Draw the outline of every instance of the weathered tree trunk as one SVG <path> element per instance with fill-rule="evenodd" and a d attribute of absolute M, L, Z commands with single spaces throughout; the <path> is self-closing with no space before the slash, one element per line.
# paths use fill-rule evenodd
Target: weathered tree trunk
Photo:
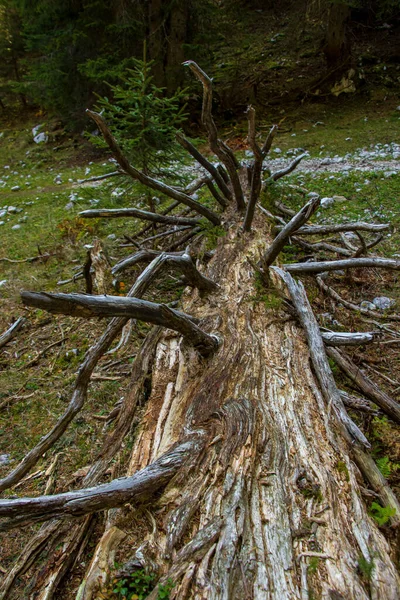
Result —
<path fill-rule="evenodd" d="M 130 529 L 132 548 L 145 564 L 157 565 L 163 582 L 170 577 L 176 583 L 170 598 L 263 599 L 344 598 L 348 599 L 397 598 L 399 581 L 390 556 L 389 546 L 367 513 L 360 494 L 360 474 L 349 456 L 350 449 L 338 433 L 338 425 L 324 401 L 310 368 L 304 334 L 295 322 L 259 303 L 255 307 L 249 299 L 254 297 L 254 272 L 249 262 L 256 261 L 266 244 L 265 225 L 259 216 L 253 234 L 237 239 L 233 232 L 220 242 L 207 274 L 220 283 L 220 289 L 203 301 L 197 291 L 187 292 L 183 308 L 200 319 L 209 333 L 217 332 L 223 343 L 212 359 L 202 359 L 175 334 L 167 333 L 158 345 L 151 394 L 130 462 L 129 475 L 145 468 L 191 431 L 206 432 L 208 443 L 193 467 L 173 479 L 157 502 L 147 507 L 153 517 L 142 519 L 140 530 Z M 95 598 L 92 581 L 103 574 L 97 559 L 103 545 L 111 545 L 110 535 L 119 539 L 127 519 L 135 519 L 135 507 L 111 512 L 106 530 L 97 548 L 86 582 L 82 583 L 80 599 Z M 366 581 L 358 567 L 360 556 L 375 566 L 370 581 Z"/>

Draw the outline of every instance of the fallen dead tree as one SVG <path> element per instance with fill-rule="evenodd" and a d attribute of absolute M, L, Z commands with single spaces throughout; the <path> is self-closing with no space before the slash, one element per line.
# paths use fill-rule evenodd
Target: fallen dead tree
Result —
<path fill-rule="evenodd" d="M 212 80 L 192 61 L 188 65 L 204 87 L 203 118 L 211 149 L 222 163 L 218 169 L 182 137 L 180 141 L 207 171 L 221 199 L 211 210 L 190 197 L 198 182 L 180 192 L 142 174 L 126 160 L 101 116 L 90 112 L 124 174 L 166 195 L 187 208 L 226 230 L 207 265 L 193 262 L 185 248 L 189 234 L 200 245 L 202 230 L 186 232 L 173 241 L 175 255 L 139 248 L 134 256 L 114 265 L 114 272 L 142 263 L 149 263 L 126 297 L 23 292 L 22 299 L 27 305 L 84 318 L 112 316 L 103 336 L 87 354 L 78 375 L 70 406 L 55 426 L 0 484 L 3 491 L 19 482 L 60 437 L 84 404 L 91 375 L 100 357 L 131 318 L 142 319 L 156 324 L 135 360 L 130 390 L 117 412 L 117 418 L 80 489 L 34 498 L 0 499 L 0 527 L 5 530 L 46 520 L 5 578 L 0 597 L 6 599 L 19 575 L 30 572 L 45 549 L 49 558 L 42 562 L 42 578 L 33 579 L 32 588 L 41 600 L 56 598 L 63 578 L 70 573 L 82 547 L 92 535 L 94 553 L 75 595 L 81 600 L 96 599 L 110 575 L 113 555 L 129 534 L 126 572 L 138 565 L 156 574 L 160 583 L 174 581 L 171 598 L 248 598 L 277 600 L 315 597 L 366 600 L 370 597 L 396 600 L 400 582 L 389 543 L 370 515 L 362 491 L 367 489 L 392 511 L 387 526 L 399 526 L 399 505 L 369 453 L 370 441 L 346 409 L 377 413 L 368 401 L 338 389 L 327 357 L 336 349 L 328 344 L 373 342 L 375 332 L 321 332 L 302 283 L 293 279 L 297 266 L 270 267 L 291 238 L 311 229 L 325 235 L 316 225 L 306 226 L 319 202 L 311 199 L 282 229 L 282 234 L 273 240 L 265 212 L 258 209 L 262 169 L 276 131 L 273 127 L 261 148 L 256 141 L 254 109 L 249 111 L 249 143 L 255 155 L 249 170 L 242 167 L 230 147 L 220 139 L 212 114 Z M 180 273 L 188 284 L 179 309 L 140 299 L 150 282 L 156 281 L 162 268 Z M 105 468 L 118 456 L 135 417 L 138 397 L 150 372 L 151 381 L 124 478 L 104 483 Z M 265 281 L 264 295 L 277 294 L 282 301 L 277 308 L 255 300 L 257 275 Z M 355 257 L 348 260 L 364 268 L 381 268 L 397 261 Z M 268 186 L 295 167 L 301 157 L 269 177 Z M 323 261 L 325 271 L 348 267 L 346 261 Z M 368 582 L 358 567 L 360 559 L 373 566 Z M 92 514 L 104 514 L 94 535 Z M 318 559 L 317 573 L 308 568 L 312 559 Z M 52 555 L 61 543 L 62 550 L 54 562 Z M 133 241 L 140 246 L 140 235 Z M 397 415 L 394 406 L 390 418 Z"/>

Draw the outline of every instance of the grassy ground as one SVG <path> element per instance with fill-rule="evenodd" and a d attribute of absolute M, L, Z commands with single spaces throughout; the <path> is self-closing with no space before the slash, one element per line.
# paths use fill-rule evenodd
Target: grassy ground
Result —
<path fill-rule="evenodd" d="M 77 216 L 78 211 L 96 206 L 115 208 L 130 205 L 140 197 L 141 191 L 134 186 L 122 192 L 116 178 L 98 187 L 79 187 L 78 180 L 116 169 L 106 156 L 100 156 L 83 140 L 51 137 L 48 144 L 36 145 L 32 140 L 31 128 L 36 122 L 29 122 L 22 129 L 4 128 L 0 148 L 0 208 L 13 206 L 18 210 L 1 217 L 0 281 L 7 280 L 0 288 L 0 331 L 6 330 L 13 318 L 23 315 L 29 318 L 21 334 L 0 352 L 1 389 L 0 394 L 0 455 L 7 455 L 6 462 L 0 469 L 0 476 L 5 475 L 55 422 L 69 402 L 78 367 L 86 350 L 106 327 L 104 321 L 81 322 L 65 317 L 53 317 L 40 311 L 26 310 L 19 303 L 19 291 L 24 289 L 55 291 L 59 280 L 69 279 L 82 266 L 89 245 L 98 237 L 103 238 L 112 262 L 131 252 L 119 247 L 121 235 L 132 233 L 137 226 L 131 221 L 85 221 Z M 87 405 L 55 447 L 40 460 L 34 471 L 36 475 L 11 492 L 25 495 L 43 493 L 47 482 L 46 471 L 58 453 L 59 459 L 53 491 L 63 490 L 77 483 L 98 450 L 104 423 L 100 418 L 108 413 L 128 387 L 130 366 L 143 333 L 141 328 L 132 335 L 131 343 L 120 352 L 103 357 L 96 371 L 99 378 L 92 382 Z M 354 172 L 346 176 L 323 174 L 295 174 L 275 187 L 268 202 L 280 197 L 292 208 L 298 208 L 304 200 L 289 184 L 301 185 L 324 196 L 344 196 L 346 200 L 314 217 L 320 221 L 364 220 L 376 222 L 391 222 L 394 228 L 381 246 L 383 253 L 389 257 L 399 249 L 400 177 L 386 177 L 378 170 L 364 175 Z M 392 102 L 387 105 L 373 105 L 360 109 L 347 102 L 339 116 L 333 107 L 302 107 L 297 114 L 284 115 L 277 144 L 284 151 L 294 146 L 309 150 L 312 156 L 342 154 L 378 142 L 394 142 L 394 129 L 399 117 Z M 373 441 L 375 456 L 382 464 L 393 485 L 400 485 L 400 434 L 387 419 L 355 416 Z M 353 358 L 361 365 L 373 366 L 396 383 L 392 384 L 377 375 L 377 380 L 395 397 L 399 397 L 400 385 L 395 374 L 400 362 L 394 346 L 384 352 L 377 345 L 374 350 L 355 352 Z M 353 301 L 358 301 L 385 294 L 396 299 L 400 298 L 400 281 L 397 275 L 381 274 L 366 279 L 356 273 L 350 281 Z M 374 325 L 331 305 L 309 282 L 310 296 L 318 313 L 331 312 L 344 328 L 374 329 Z M 7 535 L 0 563 L 5 568 L 12 564 L 30 533 Z M 231 144 L 245 149 L 242 123 L 227 133 Z M 348 295 L 348 282 L 335 275 L 332 280 L 338 291 Z M 175 283 L 167 279 L 157 293 L 167 297 Z M 84 291 L 81 280 L 58 289 L 64 291 Z M 74 197 L 73 208 L 67 209 L 72 193 Z M 302 258 L 300 254 L 290 256 L 291 260 Z M 30 263 L 25 258 L 40 257 Z M 263 121 L 264 132 L 270 124 Z"/>

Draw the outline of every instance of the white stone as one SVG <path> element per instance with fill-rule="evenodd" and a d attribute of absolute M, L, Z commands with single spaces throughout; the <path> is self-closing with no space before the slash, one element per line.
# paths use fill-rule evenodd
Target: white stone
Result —
<path fill-rule="evenodd" d="M 321 199 L 321 207 L 326 209 L 334 205 L 334 199 L 331 197 L 325 197 Z"/>
<path fill-rule="evenodd" d="M 360 308 L 365 309 L 372 310 L 376 310 L 376 305 L 368 301 L 362 301 L 360 304 Z"/>
<path fill-rule="evenodd" d="M 35 143 L 37 144 L 42 143 L 46 143 L 48 140 L 48 136 L 43 132 L 41 133 L 40 133 L 33 138 Z"/>
<path fill-rule="evenodd" d="M 17 186 L 13 186 L 11 189 L 11 191 L 18 191 L 20 190 L 20 186 L 16 185 Z"/>
<path fill-rule="evenodd" d="M 21 229 L 21 225 L 19 224 L 14 225 L 11 229 L 13 230 L 17 230 Z"/>
<path fill-rule="evenodd" d="M 377 309 L 381 310 L 382 311 L 387 310 L 397 303 L 396 302 L 395 300 L 384 296 L 380 297 L 377 297 L 373 299 L 373 303 Z"/>

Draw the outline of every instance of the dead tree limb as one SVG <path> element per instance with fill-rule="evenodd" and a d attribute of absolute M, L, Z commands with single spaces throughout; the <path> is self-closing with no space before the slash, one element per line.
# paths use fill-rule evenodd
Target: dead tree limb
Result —
<path fill-rule="evenodd" d="M 349 232 L 357 231 L 377 232 L 390 229 L 390 224 L 374 224 L 363 222 L 355 222 L 351 223 L 347 223 L 328 225 L 317 226 L 315 225 L 310 225 L 302 228 L 297 231 L 297 235 L 322 235 L 330 233 Z M 282 228 L 278 225 L 275 229 L 279 231 Z"/>
<path fill-rule="evenodd" d="M 184 218 L 171 215 L 166 216 L 134 208 L 126 208 L 122 209 L 91 209 L 79 212 L 79 216 L 85 218 L 117 218 L 132 217 L 152 222 L 165 224 L 184 225 L 196 226 L 200 223 L 200 219 L 190 218 Z"/>
<path fill-rule="evenodd" d="M 284 247 L 292 233 L 296 232 L 314 213 L 318 208 L 320 204 L 320 199 L 318 196 L 312 198 L 308 203 L 303 206 L 300 210 L 289 222 L 282 230 L 274 240 L 270 247 L 266 251 L 260 262 L 260 266 L 265 270 L 272 264 Z"/>
<path fill-rule="evenodd" d="M 126 176 L 127 174 L 120 170 L 108 173 L 102 175 L 94 176 L 82 180 L 78 180 L 78 185 L 82 184 L 87 183 L 104 180 L 110 178 L 118 176 Z"/>
<path fill-rule="evenodd" d="M 351 394 L 344 390 L 339 390 L 342 399 L 344 404 L 349 408 L 370 414 L 375 415 L 379 415 L 379 410 L 372 407 L 370 402 L 367 399 Z"/>
<path fill-rule="evenodd" d="M 334 348 L 329 347 L 326 351 L 329 357 L 332 358 L 339 367 L 346 375 L 350 380 L 354 382 L 367 398 L 376 404 L 393 420 L 397 423 L 400 423 L 400 404 L 394 400 L 387 394 L 378 388 L 378 386 L 364 374 L 360 368 L 346 355 Z"/>
<path fill-rule="evenodd" d="M 277 130 L 277 125 L 273 126 L 262 149 L 258 146 L 256 139 L 255 114 L 255 109 L 250 105 L 247 111 L 248 119 L 248 142 L 254 154 L 254 160 L 251 169 L 251 177 L 250 196 L 243 225 L 243 230 L 247 232 L 251 230 L 251 226 L 254 216 L 255 207 L 259 199 L 261 188 L 261 175 L 263 162 L 272 144 L 273 139 Z"/>
<path fill-rule="evenodd" d="M 206 218 L 215 225 L 220 225 L 220 219 L 218 215 L 186 194 L 178 191 L 164 183 L 146 175 L 132 166 L 122 152 L 111 132 L 102 117 L 97 113 L 87 110 L 87 114 L 95 121 L 103 135 L 106 142 L 110 148 L 123 171 L 144 185 L 178 201 L 188 206 Z"/>
<path fill-rule="evenodd" d="M 325 242 L 320 242 L 310 243 L 296 236 L 292 236 L 292 241 L 303 249 L 310 252 L 321 251 L 327 251 L 335 253 L 346 257 L 350 257 L 354 254 L 350 250 Z"/>
<path fill-rule="evenodd" d="M 323 281 L 321 277 L 317 276 L 316 279 L 317 285 L 329 296 L 334 300 L 346 308 L 367 316 L 380 319 L 389 320 L 400 321 L 400 316 L 396 315 L 385 315 L 378 312 L 363 308 L 360 306 L 346 300 L 336 292 L 333 288 L 329 286 Z"/>
<path fill-rule="evenodd" d="M 14 323 L 0 336 L 0 348 L 4 347 L 9 341 L 15 337 L 18 332 L 23 326 L 26 321 L 26 319 L 22 317 L 21 317 Z"/>
<path fill-rule="evenodd" d="M 186 139 L 182 134 L 178 133 L 176 138 L 180 145 L 189 152 L 194 159 L 204 168 L 208 171 L 227 200 L 232 200 L 232 193 L 221 175 L 216 167 L 201 154 L 190 141 Z"/>
<path fill-rule="evenodd" d="M 30 292 L 21 292 L 21 298 L 25 305 L 46 310 L 54 314 L 62 314 L 85 318 L 102 317 L 120 317 L 131 318 L 173 329 L 185 337 L 203 356 L 207 356 L 218 347 L 218 343 L 215 337 L 206 333 L 195 324 L 193 317 L 169 308 L 164 305 L 151 302 L 136 298 L 130 298 L 115 296 L 72 294 L 54 294 Z"/>
<path fill-rule="evenodd" d="M 285 168 L 278 171 L 274 173 L 266 180 L 265 185 L 268 185 L 269 182 L 274 182 L 287 175 L 294 171 L 303 158 L 307 157 L 309 153 L 303 153 L 303 154 L 299 156 L 295 159 Z"/>
<path fill-rule="evenodd" d="M 329 409 L 333 406 L 344 434 L 348 441 L 356 441 L 364 447 L 370 448 L 369 442 L 361 431 L 349 417 L 345 408 L 331 371 L 327 358 L 325 349 L 318 325 L 309 302 L 303 285 L 301 281 L 296 282 L 289 273 L 277 267 L 271 267 L 286 284 L 300 321 L 306 335 L 311 359 L 318 382 Z"/>
<path fill-rule="evenodd" d="M 231 149 L 218 138 L 218 132 L 212 116 L 212 81 L 204 71 L 193 61 L 187 61 L 183 64 L 189 67 L 196 77 L 202 83 L 203 90 L 202 122 L 208 133 L 208 137 L 210 148 L 224 165 L 229 175 L 238 209 L 242 211 L 245 207 L 243 192 L 237 171 L 239 165 L 234 154 Z"/>
<path fill-rule="evenodd" d="M 167 452 L 147 467 L 136 473 L 131 477 L 117 479 L 109 483 L 92 488 L 83 489 L 50 496 L 44 496 L 33 498 L 22 498 L 14 500 L 0 500 L 0 517 L 8 519 L 0 523 L 0 531 L 7 531 L 20 524 L 23 519 L 25 524 L 34 521 L 44 521 L 57 517 L 79 517 L 89 513 L 117 507 L 129 502 L 139 502 L 149 498 L 156 492 L 165 486 L 180 469 L 183 465 L 197 457 L 204 447 L 205 441 L 204 430 L 188 436 L 184 441 L 175 445 Z"/>
<path fill-rule="evenodd" d="M 192 226 L 182 226 L 180 227 L 175 227 L 175 228 L 164 231 L 150 237 L 141 240 L 142 245 L 148 242 L 165 237 L 186 231 L 192 228 L 190 227 Z"/>
<path fill-rule="evenodd" d="M 353 268 L 381 268 L 393 270 L 400 270 L 400 260 L 380 258 L 354 258 L 352 259 L 345 259 L 333 261 L 325 261 L 287 264 L 283 265 L 286 271 L 293 273 L 316 273 Z"/>
<path fill-rule="evenodd" d="M 321 335 L 324 342 L 328 346 L 354 346 L 367 344 L 375 341 L 380 334 L 376 332 L 357 332 L 353 333 L 341 332 L 322 332 Z"/>

